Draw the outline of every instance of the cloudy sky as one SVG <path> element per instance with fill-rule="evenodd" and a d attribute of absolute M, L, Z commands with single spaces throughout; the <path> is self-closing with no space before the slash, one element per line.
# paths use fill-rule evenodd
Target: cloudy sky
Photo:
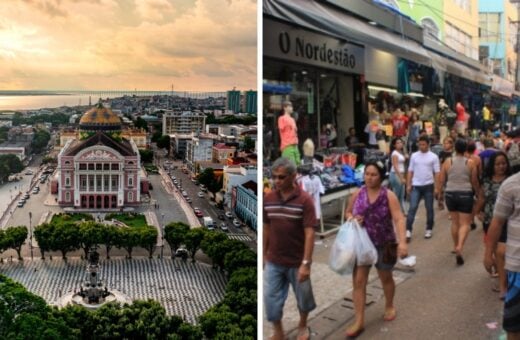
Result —
<path fill-rule="evenodd" d="M 0 90 L 33 90 L 82 89 L 99 90 L 115 89 L 128 90 L 171 90 L 172 84 L 175 91 L 224 91 L 235 87 L 240 90 L 256 89 L 256 10 L 256 0 L 0 0 Z"/>

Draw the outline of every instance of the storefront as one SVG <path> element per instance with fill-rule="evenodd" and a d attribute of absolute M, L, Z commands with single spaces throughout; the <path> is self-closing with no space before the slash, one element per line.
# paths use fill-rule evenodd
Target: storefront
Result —
<path fill-rule="evenodd" d="M 279 154 L 278 148 L 279 143 L 276 123 L 284 100 L 290 100 L 293 104 L 298 132 L 299 148 L 309 137 L 318 150 L 326 147 L 343 145 L 348 132 L 348 127 L 354 126 L 354 112 L 361 112 L 363 95 L 359 92 L 362 87 L 362 75 L 364 71 L 364 48 L 332 37 L 268 19 L 264 23 L 264 101 L 263 105 L 264 133 L 271 134 L 264 137 L 265 143 L 264 147 L 271 149 L 266 153 L 274 160 Z"/>

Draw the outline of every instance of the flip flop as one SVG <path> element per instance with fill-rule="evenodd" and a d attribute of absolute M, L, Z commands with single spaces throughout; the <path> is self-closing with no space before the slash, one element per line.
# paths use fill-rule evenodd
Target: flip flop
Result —
<path fill-rule="evenodd" d="M 361 327 L 357 329 L 353 331 L 352 331 L 348 329 L 346 332 L 346 339 L 351 339 L 356 338 L 362 334 L 364 330 L 364 327 Z"/>
<path fill-rule="evenodd" d="M 386 321 L 393 321 L 396 317 L 396 315 L 397 313 L 395 308 L 394 307 L 391 311 L 387 311 L 384 313 L 383 320 Z"/>

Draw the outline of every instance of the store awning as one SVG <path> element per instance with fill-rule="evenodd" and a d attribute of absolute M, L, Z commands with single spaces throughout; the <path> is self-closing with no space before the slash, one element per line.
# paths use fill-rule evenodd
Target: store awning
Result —
<path fill-rule="evenodd" d="M 496 93 L 511 98 L 514 92 L 514 83 L 505 79 L 502 78 L 496 75 L 493 75 L 492 80 L 492 88 L 491 90 Z"/>
<path fill-rule="evenodd" d="M 474 69 L 467 66 L 463 64 L 443 56 L 432 51 L 428 51 L 432 63 L 432 67 L 437 70 L 446 72 L 462 78 L 464 78 L 474 82 L 488 86 L 492 87 L 492 78 L 479 70 Z"/>
<path fill-rule="evenodd" d="M 364 45 L 369 45 L 373 47 L 393 54 L 399 57 L 410 60 L 423 65 L 431 66 L 430 58 L 426 49 L 417 42 L 400 35 L 375 27 L 360 19 L 354 17 L 345 12 L 330 6 L 315 1 L 301 0 L 263 0 L 263 13 L 274 18 L 339 38 Z"/>

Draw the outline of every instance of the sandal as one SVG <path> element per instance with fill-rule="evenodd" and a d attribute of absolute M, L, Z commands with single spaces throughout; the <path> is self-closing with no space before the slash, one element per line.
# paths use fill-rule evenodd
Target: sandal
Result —
<path fill-rule="evenodd" d="M 383 318 L 384 321 L 393 321 L 396 317 L 396 310 L 397 309 L 393 308 L 385 312 Z"/>
<path fill-rule="evenodd" d="M 297 340 L 310 340 L 311 338 L 311 332 L 310 327 L 306 327 L 305 329 L 301 330 L 298 331 Z"/>
<path fill-rule="evenodd" d="M 350 327 L 349 327 L 346 332 L 346 338 L 349 339 L 356 338 L 362 334 L 364 330 L 364 327 L 360 326 L 362 327 L 356 328 L 356 326 L 354 325 Z"/>

